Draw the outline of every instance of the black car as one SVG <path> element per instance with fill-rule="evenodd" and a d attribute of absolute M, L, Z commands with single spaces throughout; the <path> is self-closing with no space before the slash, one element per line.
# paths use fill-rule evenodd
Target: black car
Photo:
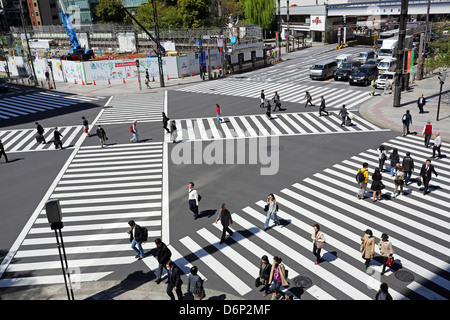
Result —
<path fill-rule="evenodd" d="M 1 78 L 0 81 L 0 91 L 8 91 L 8 86 L 7 81 L 3 78 Z"/>
<path fill-rule="evenodd" d="M 359 84 L 363 84 L 366 86 L 373 80 L 377 79 L 378 75 L 378 70 L 377 66 L 362 66 L 354 71 L 349 77 L 349 83 L 350 85 Z"/>
<path fill-rule="evenodd" d="M 342 63 L 338 70 L 335 71 L 334 76 L 334 80 L 338 81 L 339 80 L 348 80 L 349 75 L 357 68 L 360 66 L 360 62 L 356 62 L 358 61 L 354 62 L 346 62 Z"/>

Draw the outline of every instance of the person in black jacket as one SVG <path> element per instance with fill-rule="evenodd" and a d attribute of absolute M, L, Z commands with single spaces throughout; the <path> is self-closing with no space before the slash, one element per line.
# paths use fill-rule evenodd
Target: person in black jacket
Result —
<path fill-rule="evenodd" d="M 166 116 L 165 112 L 162 112 L 162 119 L 163 125 L 163 129 L 165 129 L 167 133 L 168 133 L 172 132 L 168 129 L 167 125 L 168 127 L 168 122 L 170 119 Z"/>
<path fill-rule="evenodd" d="M 420 172 L 419 179 L 423 178 L 423 182 L 424 186 L 423 195 L 426 195 L 428 191 L 429 183 L 431 179 L 432 175 L 433 172 L 437 178 L 438 175 L 436 171 L 435 171 L 434 167 L 431 163 L 431 159 L 427 159 L 425 164 L 423 164 Z"/>
<path fill-rule="evenodd" d="M 259 276 L 259 280 L 262 285 L 264 285 L 263 289 L 264 291 L 263 297 L 265 297 L 269 294 L 270 290 L 270 285 L 269 280 L 272 267 L 267 256 L 265 254 L 261 259 Z"/>
<path fill-rule="evenodd" d="M 128 223 L 131 228 L 132 229 L 126 232 L 131 235 L 130 236 L 131 248 L 135 251 L 136 255 L 135 258 L 137 258 L 140 260 L 144 258 L 144 252 L 142 246 L 143 238 L 144 234 L 144 230 L 132 220 L 131 219 Z"/>
<path fill-rule="evenodd" d="M 171 252 L 169 248 L 162 242 L 160 238 L 155 238 L 155 243 L 157 247 L 157 252 L 156 257 L 158 261 L 159 265 L 158 271 L 159 270 L 158 276 L 156 280 L 156 282 L 158 285 L 161 281 L 162 274 L 163 270 L 163 266 L 166 270 L 167 272 L 166 264 L 170 260 L 171 256 Z"/>
<path fill-rule="evenodd" d="M 107 138 L 106 133 L 102 127 L 100 126 L 102 125 L 98 125 L 98 127 L 96 133 L 100 140 L 101 145 L 102 149 L 106 143 Z"/>
<path fill-rule="evenodd" d="M 6 163 L 10 162 L 9 161 L 4 149 L 4 147 L 1 139 L 0 142 L 0 159 L 2 156 L 2 154 L 5 158 Z"/>
<path fill-rule="evenodd" d="M 63 148 L 61 138 L 63 135 L 58 131 L 58 127 L 55 127 L 54 134 L 54 141 L 55 149 L 58 149 L 58 145 L 62 150 Z"/>
<path fill-rule="evenodd" d="M 45 139 L 43 135 L 45 131 L 43 127 L 37 122 L 35 122 L 37 131 L 37 136 L 39 139 L 39 141 L 37 142 L 41 143 L 46 144 L 46 143 Z"/>
<path fill-rule="evenodd" d="M 172 300 L 176 300 L 172 291 L 175 290 L 176 294 L 177 294 L 178 300 L 183 300 L 183 295 L 181 289 L 182 281 L 180 276 L 181 272 L 179 268 L 175 265 L 173 261 L 169 260 L 166 264 L 166 267 L 168 271 L 168 284 L 166 293 L 168 294 L 171 299 Z"/>

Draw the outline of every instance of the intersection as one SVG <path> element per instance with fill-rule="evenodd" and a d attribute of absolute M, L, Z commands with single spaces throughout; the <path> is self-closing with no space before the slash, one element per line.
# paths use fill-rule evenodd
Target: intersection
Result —
<path fill-rule="evenodd" d="M 448 248 L 449 159 L 445 158 L 433 161 L 440 176 L 432 179 L 433 191 L 424 198 L 415 182 L 405 187 L 406 194 L 392 199 L 393 179 L 388 173 L 383 174 L 386 198 L 376 203 L 356 200 L 355 172 L 367 161 L 371 174 L 378 163 L 377 149 L 382 143 L 390 150 L 397 147 L 402 157 L 408 150 L 416 162 L 416 171 L 430 155 L 423 147 L 421 137 L 404 136 L 363 119 L 358 110 L 361 104 L 378 98 L 369 96 L 370 89 L 366 87 L 349 87 L 346 82 L 308 80 L 307 69 L 313 61 L 334 58 L 338 53 L 326 47 L 316 47 L 290 54 L 284 63 L 215 81 L 195 83 L 170 90 L 86 98 L 80 103 L 73 104 L 65 97 L 49 96 L 65 103 L 57 112 L 36 110 L 3 121 L 0 134 L 12 163 L 7 165 L 0 160 L 3 182 L 9 189 L 0 196 L 6 212 L 2 229 L 2 265 L 0 271 L 0 288 L 22 288 L 63 283 L 58 254 L 42 205 L 49 199 L 60 199 L 65 227 L 63 231 L 69 263 L 82 282 L 120 280 L 139 270 L 153 271 L 157 268 L 152 252 L 154 239 L 159 236 L 170 246 L 174 262 L 187 274 L 191 265 L 197 265 L 207 288 L 248 299 L 263 300 L 261 290 L 253 285 L 262 255 L 280 256 L 289 271 L 290 286 L 284 290 L 303 300 L 372 300 L 381 282 L 388 282 L 395 300 L 449 299 Z M 241 140 L 246 161 L 251 155 L 251 140 L 277 138 L 264 145 L 268 154 L 279 163 L 276 175 L 260 175 L 264 163 L 238 162 L 240 149 L 232 150 L 234 162 L 179 164 L 172 151 L 181 146 L 195 153 L 220 140 Z M 380 259 L 374 258 L 369 269 L 365 271 L 359 250 L 360 238 L 368 227 L 372 229 L 377 242 L 383 232 L 388 233 L 393 244 L 397 266 L 382 276 Z M 149 229 L 149 240 L 143 247 L 150 254 L 141 261 L 135 261 L 127 235 L 127 223 L 130 218 Z M 33 144 L 34 123 L 36 119 L 50 131 L 55 125 L 66 131 L 63 151 L 53 151 L 53 146 Z M 274 120 L 268 121 L 258 103 L 261 88 L 270 96 L 278 90 L 285 110 L 274 114 Z M 274 193 L 280 206 L 279 216 L 283 224 L 263 232 L 265 213 L 263 209 L 268 193 Z M 233 236 L 219 245 L 221 226 L 214 223 L 221 203 L 226 203 L 233 216 Z M 320 223 L 328 244 L 322 252 L 324 262 L 314 266 L 310 236 L 315 223 Z M 193 180 L 202 198 L 199 219 L 194 220 L 187 204 L 187 184 Z M 161 123 L 161 111 L 177 122 L 181 144 L 172 144 Z M 304 93 L 310 91 L 317 106 L 321 94 L 325 97 L 330 116 L 318 117 L 318 107 L 304 107 Z M 354 117 L 354 126 L 340 128 L 339 109 L 344 102 Z M 102 150 L 94 130 L 98 123 L 107 131 L 108 146 Z M 130 143 L 129 124 L 137 119 L 140 143 Z M 81 115 L 90 119 L 91 138 L 81 132 Z M 222 107 L 225 124 L 216 124 L 214 111 L 216 102 Z M 26 112 L 3 102 L 9 113 L 15 111 Z M 357 53 L 361 47 L 341 49 L 344 53 Z M 138 281 L 153 281 L 154 277 L 146 277 Z M 442 153 L 449 153 L 450 149 L 444 145 Z M 308 285 L 297 286 L 295 279 Z M 57 103 L 42 103 L 49 108 Z"/>

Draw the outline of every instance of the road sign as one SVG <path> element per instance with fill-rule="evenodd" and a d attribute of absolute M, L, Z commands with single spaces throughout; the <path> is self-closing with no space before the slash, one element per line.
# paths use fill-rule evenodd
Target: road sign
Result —
<path fill-rule="evenodd" d="M 231 37 L 230 39 L 231 43 L 234 43 L 232 44 L 236 43 L 236 37 Z"/>
<path fill-rule="evenodd" d="M 200 46 L 202 46 L 202 39 L 198 39 L 197 41 L 197 45 Z"/>
<path fill-rule="evenodd" d="M 221 38 L 217 38 L 217 46 L 219 47 L 223 47 L 223 39 Z"/>

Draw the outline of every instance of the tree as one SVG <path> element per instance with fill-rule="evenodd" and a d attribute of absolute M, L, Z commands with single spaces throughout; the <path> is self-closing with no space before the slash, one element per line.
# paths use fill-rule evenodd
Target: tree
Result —
<path fill-rule="evenodd" d="M 163 29 L 170 28 L 181 28 L 183 25 L 182 17 L 179 13 L 177 6 L 176 7 L 176 1 L 163 0 L 156 2 L 156 6 L 158 17 L 159 27 Z M 145 28 L 150 29 L 154 28 L 153 13 L 153 9 L 151 1 L 142 4 L 137 8 L 135 17 Z M 167 3 L 174 3 L 175 5 L 170 5 Z"/>
<path fill-rule="evenodd" d="M 275 16 L 275 0 L 244 0 L 244 8 L 245 18 L 248 23 L 253 24 L 257 24 L 261 28 L 266 30 L 271 28 L 271 23 Z"/>
<path fill-rule="evenodd" d="M 97 4 L 96 9 L 95 15 L 100 19 L 99 23 L 109 23 L 120 24 L 129 23 L 130 21 L 127 14 L 121 9 L 122 5 L 122 0 L 99 0 L 98 6 Z"/>
<path fill-rule="evenodd" d="M 209 12 L 210 4 L 210 0 L 178 0 L 178 11 L 182 18 L 183 22 L 183 28 L 198 28 L 208 26 L 208 19 L 210 15 L 210 10 Z"/>
<path fill-rule="evenodd" d="M 447 22 L 443 22 L 439 24 L 436 30 L 436 39 L 433 41 L 427 44 L 427 46 L 431 46 L 434 50 L 425 63 L 427 70 L 433 71 L 438 68 L 450 68 L 450 26 L 447 26 Z"/>

